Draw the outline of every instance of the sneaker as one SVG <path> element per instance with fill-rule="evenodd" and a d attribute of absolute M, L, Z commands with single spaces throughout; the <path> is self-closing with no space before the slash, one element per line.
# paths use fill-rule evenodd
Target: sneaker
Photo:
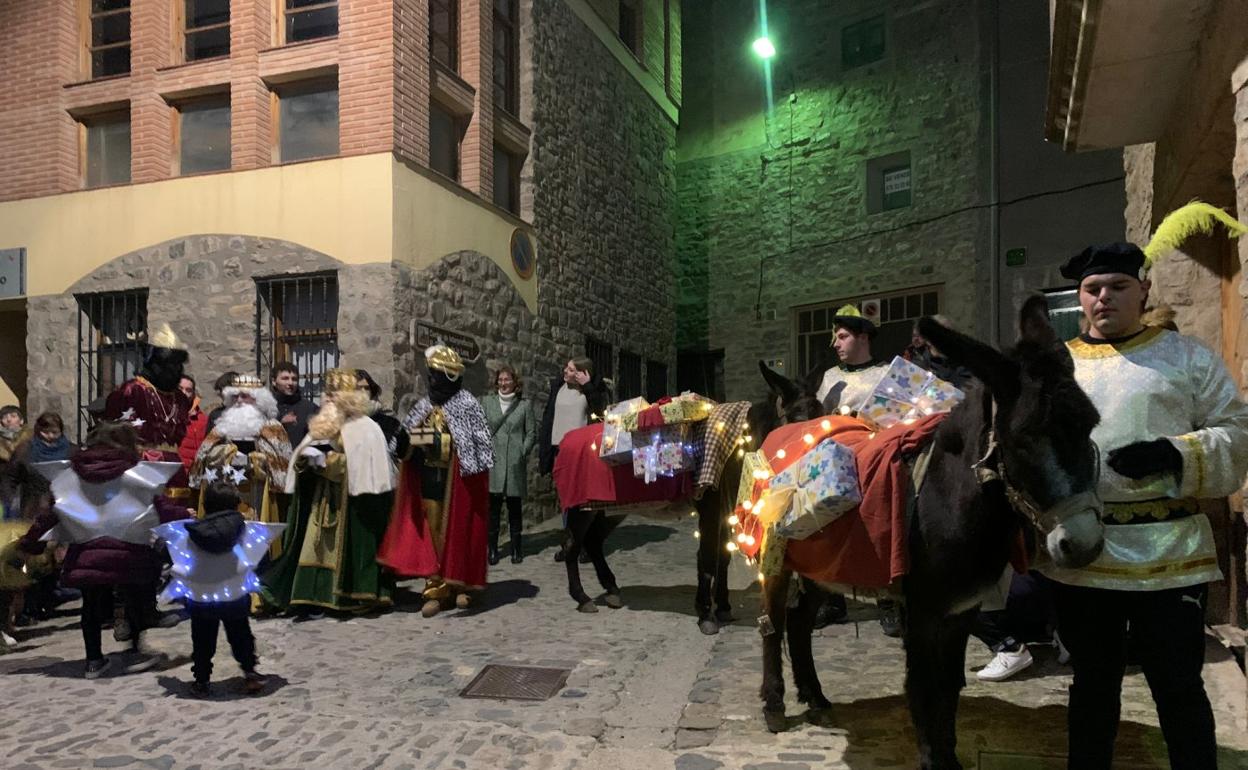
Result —
<path fill-rule="evenodd" d="M 817 609 L 813 621 L 813 629 L 822 629 L 832 624 L 844 621 L 848 615 L 847 605 L 844 596 L 839 594 L 828 594 Z"/>
<path fill-rule="evenodd" d="M 161 656 L 145 653 L 140 650 L 135 650 L 131 652 L 132 657 L 131 661 L 124 667 L 123 671 L 127 674 L 135 674 L 144 672 L 149 670 L 156 666 Z"/>
<path fill-rule="evenodd" d="M 192 696 L 198 698 L 208 698 L 211 694 L 210 684 L 207 682 L 196 681 L 190 685 L 189 691 Z"/>
<path fill-rule="evenodd" d="M 7 632 L 0 631 L 0 644 L 11 647 L 17 645 L 17 640 Z"/>
<path fill-rule="evenodd" d="M 1056 630 L 1053 633 L 1053 643 L 1058 652 L 1057 659 L 1058 663 L 1064 665 L 1069 663 L 1071 656 L 1069 651 L 1062 642 Z"/>
<path fill-rule="evenodd" d="M 119 619 L 114 622 L 113 629 L 113 637 L 116 642 L 126 642 L 131 640 L 132 636 L 132 629 L 127 619 Z"/>
<path fill-rule="evenodd" d="M 106 657 L 87 661 L 84 675 L 86 679 L 91 680 L 97 679 L 104 675 L 109 669 L 112 663 L 111 658 Z"/>
<path fill-rule="evenodd" d="M 254 670 L 244 672 L 244 691 L 249 694 L 256 694 L 262 691 L 268 683 L 268 678 Z"/>
<path fill-rule="evenodd" d="M 1001 651 L 982 669 L 977 674 L 977 678 L 982 681 L 999 682 L 1009 679 L 1032 665 L 1033 658 L 1026 646 L 1022 646 L 1018 651 Z"/>

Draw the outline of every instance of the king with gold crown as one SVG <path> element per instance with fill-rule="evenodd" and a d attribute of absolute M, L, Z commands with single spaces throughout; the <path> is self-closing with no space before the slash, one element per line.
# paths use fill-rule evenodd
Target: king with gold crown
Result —
<path fill-rule="evenodd" d="M 294 609 L 301 614 L 314 614 L 325 609 L 357 613 L 391 606 L 394 578 L 382 571 L 376 555 L 393 507 L 394 471 L 382 429 L 368 415 L 368 394 L 358 390 L 356 370 L 339 368 L 326 372 L 323 405 L 310 421 L 307 435 L 294 450 L 291 472 L 287 473 L 285 491 L 292 496 L 287 513 L 281 553 L 260 576 L 262 601 L 272 609 Z"/>
<path fill-rule="evenodd" d="M 426 350 L 429 394 L 417 402 L 403 422 L 412 433 L 413 455 L 401 470 L 401 483 L 390 525 L 378 559 L 400 577 L 426 577 L 422 614 L 430 618 L 453 601 L 461 609 L 469 606 L 474 595 L 486 586 L 487 564 L 489 471 L 494 461 L 492 437 L 480 402 L 462 387 L 463 360 L 451 347 L 439 343 Z"/>

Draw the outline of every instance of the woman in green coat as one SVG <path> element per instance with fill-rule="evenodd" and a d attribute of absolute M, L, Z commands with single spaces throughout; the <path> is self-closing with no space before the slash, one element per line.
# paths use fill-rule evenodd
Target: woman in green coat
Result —
<path fill-rule="evenodd" d="M 495 392 L 481 400 L 494 443 L 495 461 L 490 473 L 489 565 L 493 565 L 499 562 L 498 540 L 502 507 L 506 502 L 511 538 L 511 563 L 519 563 L 523 561 L 521 541 L 522 517 L 522 500 L 527 490 L 527 459 L 537 440 L 536 420 L 532 404 L 522 396 L 520 379 L 512 367 L 503 364 L 495 375 Z"/>

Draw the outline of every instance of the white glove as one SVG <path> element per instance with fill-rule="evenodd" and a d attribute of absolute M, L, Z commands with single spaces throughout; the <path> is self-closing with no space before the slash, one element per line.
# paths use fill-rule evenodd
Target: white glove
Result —
<path fill-rule="evenodd" d="M 301 451 L 301 455 L 309 465 L 319 468 L 325 468 L 327 460 L 326 455 L 317 449 L 310 447 L 306 447 Z"/>

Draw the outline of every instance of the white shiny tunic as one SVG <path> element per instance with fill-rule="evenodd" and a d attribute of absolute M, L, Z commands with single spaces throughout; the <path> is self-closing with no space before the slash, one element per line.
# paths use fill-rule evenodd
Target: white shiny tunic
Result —
<path fill-rule="evenodd" d="M 1050 577 L 1067 584 L 1122 590 L 1158 590 L 1194 585 L 1221 579 L 1210 524 L 1203 512 L 1172 520 L 1124 524 L 1111 522 L 1113 503 L 1132 503 L 1169 498 L 1197 499 L 1223 497 L 1240 489 L 1248 472 L 1248 409 L 1221 360 L 1198 340 L 1160 328 L 1151 328 L 1119 344 L 1091 344 L 1079 339 L 1066 343 L 1074 359 L 1076 379 L 1100 412 L 1101 421 L 1091 434 L 1101 453 L 1099 493 L 1107 504 L 1106 549 L 1096 561 L 1082 569 L 1043 568 Z M 1110 451 L 1140 441 L 1148 441 L 1167 437 L 1183 458 L 1182 478 L 1162 474 L 1135 480 L 1117 474 L 1105 463 Z"/>
<path fill-rule="evenodd" d="M 830 368 L 826 371 L 816 396 L 821 404 L 834 387 L 841 382 L 846 383 L 839 399 L 839 406 L 856 408 L 866 399 L 888 370 L 888 364 L 881 363 L 850 371 L 838 365 Z"/>

